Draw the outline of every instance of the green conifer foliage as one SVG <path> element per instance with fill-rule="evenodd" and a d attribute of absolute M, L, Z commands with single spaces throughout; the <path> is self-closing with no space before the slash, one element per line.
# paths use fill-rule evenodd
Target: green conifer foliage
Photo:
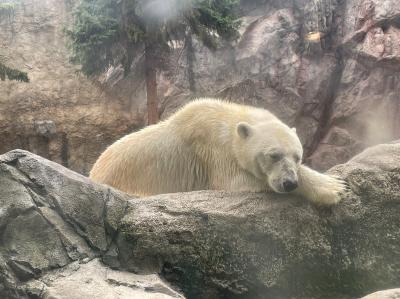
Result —
<path fill-rule="evenodd" d="M 132 61 L 136 56 L 144 54 L 148 109 L 148 120 L 150 124 L 158 121 L 158 107 L 156 73 L 162 66 L 165 55 L 170 49 L 171 41 L 184 39 L 188 31 L 194 34 L 209 48 L 216 49 L 222 40 L 231 41 L 238 39 L 238 28 L 240 24 L 236 14 L 239 0 L 82 0 L 76 9 L 74 23 L 71 29 L 67 30 L 73 52 L 72 61 L 81 65 L 82 72 L 88 76 L 99 74 L 106 70 L 111 66 L 122 64 L 125 70 L 125 74 L 129 74 Z"/>
<path fill-rule="evenodd" d="M 7 77 L 9 80 L 13 80 L 25 82 L 29 82 L 29 79 L 27 73 L 25 72 L 20 71 L 16 69 L 11 68 L 0 62 L 0 80 L 4 81 Z"/>
<path fill-rule="evenodd" d="M 6 79 L 25 82 L 29 82 L 29 79 L 27 73 L 10 67 L 8 66 L 4 63 L 4 59 L 0 56 L 0 79 L 1 81 L 5 81 Z M 0 3 L 0 20 L 3 20 L 10 21 L 14 15 L 16 7 L 16 3 L 6 2 L 2 2 L 4 3 Z"/>

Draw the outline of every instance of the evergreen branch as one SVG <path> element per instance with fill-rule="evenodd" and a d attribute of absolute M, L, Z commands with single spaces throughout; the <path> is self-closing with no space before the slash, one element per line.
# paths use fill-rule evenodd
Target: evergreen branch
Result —
<path fill-rule="evenodd" d="M 16 69 L 11 68 L 7 66 L 0 62 L 0 80 L 4 82 L 7 77 L 10 80 L 12 80 L 24 82 L 29 82 L 28 74 L 25 72 L 20 71 Z"/>

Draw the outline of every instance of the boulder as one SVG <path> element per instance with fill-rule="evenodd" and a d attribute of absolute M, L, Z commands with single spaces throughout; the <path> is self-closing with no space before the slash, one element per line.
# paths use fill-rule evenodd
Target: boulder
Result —
<path fill-rule="evenodd" d="M 180 294 L 173 290 L 156 275 L 138 275 L 109 268 L 101 262 L 101 257 L 110 247 L 112 235 L 107 233 L 106 220 L 106 204 L 116 195 L 120 201 L 127 201 L 127 196 L 95 184 L 88 179 L 69 170 L 55 163 L 24 151 L 14 151 L 0 157 L 0 298 L 12 299 L 35 298 L 51 299 L 106 298 L 155 299 L 184 298 Z M 108 215 L 117 213 L 119 205 L 114 205 Z"/>
<path fill-rule="evenodd" d="M 328 172 L 344 178 L 352 188 L 338 205 L 331 208 L 316 207 L 302 198 L 286 195 L 242 192 L 204 191 L 159 195 L 146 198 L 134 198 L 105 186 L 99 185 L 57 164 L 25 151 L 16 150 L 0 156 L 0 298 L 85 298 L 89 294 L 104 294 L 103 298 L 114 298 L 115 294 L 132 298 L 139 292 L 157 298 L 179 297 L 181 292 L 188 298 L 263 298 L 282 299 L 357 298 L 377 290 L 397 287 L 400 280 L 400 164 L 400 143 L 391 143 L 369 148 L 345 164 L 339 165 Z M 159 275 L 174 287 L 169 286 L 154 275 Z"/>

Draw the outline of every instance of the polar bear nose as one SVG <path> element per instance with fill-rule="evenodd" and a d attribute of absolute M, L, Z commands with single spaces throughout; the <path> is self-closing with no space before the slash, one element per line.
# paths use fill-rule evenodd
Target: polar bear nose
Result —
<path fill-rule="evenodd" d="M 283 185 L 285 192 L 289 192 L 292 191 L 297 188 L 298 184 L 297 181 L 291 180 L 285 180 L 283 183 Z"/>

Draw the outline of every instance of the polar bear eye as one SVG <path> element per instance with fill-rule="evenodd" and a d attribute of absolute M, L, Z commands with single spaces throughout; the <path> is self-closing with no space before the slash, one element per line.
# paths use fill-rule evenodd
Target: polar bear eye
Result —
<path fill-rule="evenodd" d="M 294 155 L 294 160 L 296 164 L 300 162 L 300 156 L 296 155 Z"/>
<path fill-rule="evenodd" d="M 283 155 L 280 153 L 275 152 L 273 153 L 269 153 L 269 155 L 270 159 L 274 162 L 276 162 L 282 159 Z"/>

